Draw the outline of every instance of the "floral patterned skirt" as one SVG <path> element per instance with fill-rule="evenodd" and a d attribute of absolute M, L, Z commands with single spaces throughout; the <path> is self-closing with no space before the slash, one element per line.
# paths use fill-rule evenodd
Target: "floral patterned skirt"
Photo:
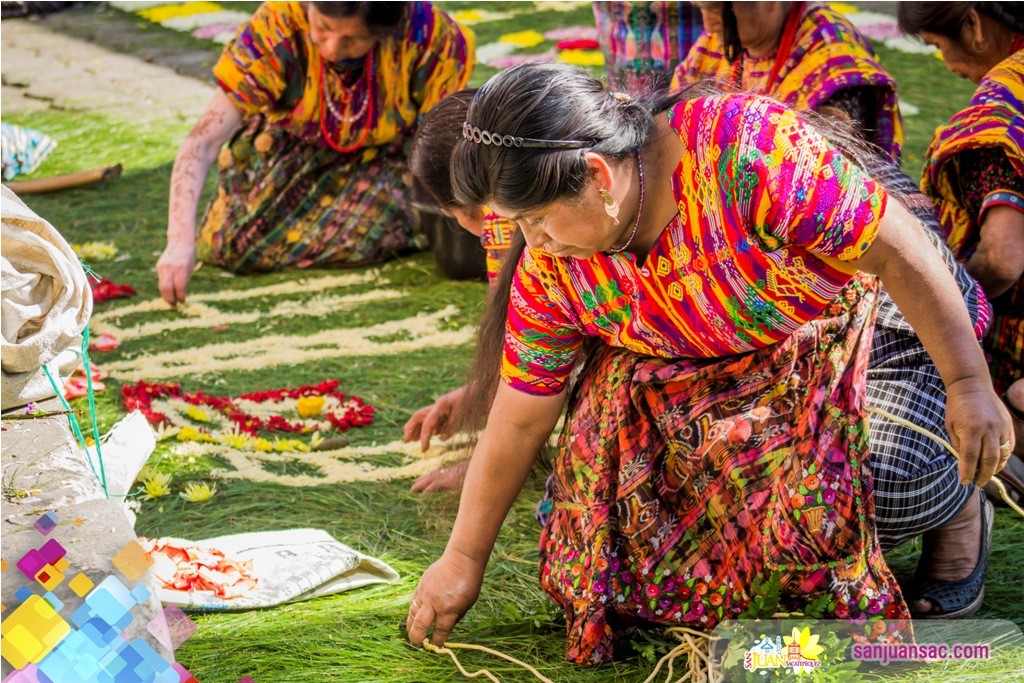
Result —
<path fill-rule="evenodd" d="M 568 634 L 567 659 L 578 664 L 595 664 L 612 659 L 614 638 L 626 627 L 641 622 L 709 628 L 746 610 L 754 582 L 780 574 L 782 590 L 780 609 L 796 609 L 827 594 L 828 616 L 910 618 L 904 598 L 883 558 L 875 535 L 864 394 L 875 294 L 873 280 L 860 276 L 848 286 L 830 312 L 809 323 L 784 343 L 743 355 L 711 360 L 669 360 L 639 356 L 625 349 L 602 348 L 587 364 L 562 434 L 551 486 L 552 509 L 539 544 L 542 588 L 566 611 Z"/>
<path fill-rule="evenodd" d="M 217 191 L 207 210 L 200 231 L 198 250 L 200 259 L 239 273 L 317 266 L 356 266 L 386 261 L 411 246 L 414 218 L 405 197 L 405 185 L 402 179 L 405 167 L 401 144 L 344 154 L 298 138 L 275 126 L 265 124 L 262 117 L 252 117 L 220 153 Z"/>

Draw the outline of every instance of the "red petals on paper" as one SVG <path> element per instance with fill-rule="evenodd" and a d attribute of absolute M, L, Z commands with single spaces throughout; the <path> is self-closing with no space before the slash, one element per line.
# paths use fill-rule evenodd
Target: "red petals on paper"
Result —
<path fill-rule="evenodd" d="M 113 350 L 119 347 L 120 343 L 116 338 L 109 334 L 104 333 L 90 342 L 89 347 L 89 351 L 101 351 L 101 352 Z"/>
<path fill-rule="evenodd" d="M 150 570 L 155 579 L 160 582 L 165 589 L 189 592 L 208 593 L 222 599 L 237 598 L 257 587 L 258 579 L 253 577 L 252 561 L 237 561 L 226 557 L 223 552 L 213 548 L 204 548 L 194 545 L 176 545 L 168 539 L 149 539 L 140 537 L 139 542 L 154 561 Z"/>

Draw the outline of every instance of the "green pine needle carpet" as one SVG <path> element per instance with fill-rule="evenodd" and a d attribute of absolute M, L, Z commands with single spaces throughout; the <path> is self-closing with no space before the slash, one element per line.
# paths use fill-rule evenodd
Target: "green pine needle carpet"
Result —
<path fill-rule="evenodd" d="M 144 500 L 141 482 L 136 488 L 139 535 L 200 539 L 223 534 L 305 527 L 322 528 L 346 544 L 384 560 L 402 574 L 402 581 L 271 609 L 233 614 L 193 615 L 199 629 L 176 655 L 202 683 L 234 683 L 246 675 L 257 681 L 429 681 L 462 680 L 449 659 L 409 647 L 402 626 L 418 576 L 443 551 L 457 506 L 457 495 L 410 495 L 411 477 L 389 478 L 416 458 L 382 447 L 401 438 L 401 426 L 415 410 L 462 383 L 486 292 L 484 283 L 451 281 L 442 276 L 427 252 L 376 268 L 350 271 L 306 271 L 235 278 L 206 265 L 191 280 L 190 299 L 209 308 L 182 312 L 148 310 L 140 304 L 159 297 L 153 266 L 164 244 L 170 167 L 190 120 L 139 125 L 128 110 L 108 113 L 56 109 L 37 114 L 5 109 L 3 120 L 41 130 L 59 140 L 59 147 L 32 177 L 43 177 L 121 162 L 126 169 L 119 179 L 87 188 L 25 198 L 30 206 L 60 229 L 70 242 L 113 241 L 121 258 L 89 263 L 100 275 L 136 287 L 137 297 L 97 304 L 94 320 L 120 330 L 121 347 L 93 354 L 94 361 L 119 377 L 181 383 L 186 390 L 228 395 L 339 379 L 343 391 L 360 396 L 377 409 L 374 424 L 345 433 L 348 447 L 366 447 L 365 459 L 350 464 L 348 475 L 326 474 L 309 453 L 271 453 L 257 476 L 244 476 L 212 448 L 189 453 L 174 436 L 160 442 L 148 465 L 150 470 L 171 475 L 170 495 Z M 537 472 L 522 493 L 498 540 L 479 601 L 455 631 L 453 640 L 490 646 L 530 663 L 554 681 L 642 681 L 674 643 L 655 630 L 637 634 L 615 664 L 583 669 L 563 662 L 564 621 L 537 587 L 537 527 L 532 510 L 543 492 L 543 475 Z M 879 48 L 881 60 L 900 83 L 901 98 L 920 109 L 907 119 L 906 169 L 917 178 L 931 131 L 968 100 L 973 88 L 949 74 L 937 58 Z M 980 617 L 1024 621 L 1024 521 L 1003 508 L 997 512 L 985 601 Z M 450 3 L 441 4 L 457 10 L 531 10 L 473 25 L 481 46 L 511 32 L 592 25 L 591 8 L 555 3 L 539 10 L 530 3 Z M 890 676 L 887 680 L 920 681 L 1012 680 L 1024 667 L 1024 652 L 998 663 L 962 662 L 929 665 Z M 127 24 L 148 50 L 208 50 L 212 62 L 219 46 L 133 18 Z M 111 378 L 98 398 L 98 426 L 105 431 L 123 416 L 118 379 Z M 504 681 L 530 680 L 526 671 L 479 653 L 459 654 L 468 669 L 487 668 Z M 72 10 L 93 26 L 125 21 L 127 15 L 114 9 L 92 6 Z M 303 341 L 330 331 L 349 341 L 366 327 L 378 331 L 335 351 Z M 889 555 L 899 576 L 912 574 L 920 544 L 912 543 Z M 192 482 L 217 484 L 217 494 L 205 502 L 191 503 L 176 495 Z M 398 333 L 373 326 L 400 320 L 421 320 L 420 332 Z M 801 680 L 877 680 L 853 671 L 834 678 L 825 667 Z M 84 399 L 74 403 L 86 434 L 90 417 Z M 481 84 L 495 69 L 479 67 L 472 84 Z M 292 486 L 283 481 L 315 481 L 319 477 L 328 483 Z M 524 51 L 544 52 L 553 46 L 547 41 Z M 272 335 L 273 349 L 260 344 Z"/>

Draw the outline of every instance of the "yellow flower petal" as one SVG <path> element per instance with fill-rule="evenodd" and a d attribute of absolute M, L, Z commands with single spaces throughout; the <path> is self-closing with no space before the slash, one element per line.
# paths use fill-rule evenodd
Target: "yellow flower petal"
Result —
<path fill-rule="evenodd" d="M 224 8 L 219 4 L 212 2 L 199 1 L 176 4 L 169 4 L 152 7 L 138 11 L 137 14 L 154 23 L 161 23 L 169 19 L 190 16 L 197 14 L 201 14 L 221 12 Z"/>
<path fill-rule="evenodd" d="M 217 492 L 217 488 L 215 484 L 211 484 L 192 482 L 187 484 L 184 491 L 179 494 L 181 498 L 190 502 L 204 502 L 212 498 Z"/>
<path fill-rule="evenodd" d="M 207 412 L 196 406 L 190 405 L 185 410 L 185 414 L 190 418 L 196 421 L 203 422 L 207 422 L 211 419 Z"/>
<path fill-rule="evenodd" d="M 592 66 L 599 67 L 604 65 L 604 57 L 603 53 L 597 50 L 591 50 L 569 49 L 560 52 L 557 60 L 567 63 L 582 66 Z"/>
<path fill-rule="evenodd" d="M 320 396 L 308 396 L 297 399 L 297 412 L 300 417 L 307 418 L 317 417 L 322 414 L 325 401 L 324 397 Z"/>
<path fill-rule="evenodd" d="M 527 30 L 501 36 L 497 41 L 512 44 L 521 48 L 527 48 L 534 47 L 542 43 L 545 40 L 542 34 L 534 30 Z"/>

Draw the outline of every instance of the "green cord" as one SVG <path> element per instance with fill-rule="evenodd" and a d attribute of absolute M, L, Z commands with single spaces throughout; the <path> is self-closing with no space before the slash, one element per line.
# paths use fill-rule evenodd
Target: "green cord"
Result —
<path fill-rule="evenodd" d="M 49 381 L 54 392 L 68 413 L 68 420 L 81 448 L 85 452 L 90 468 L 101 484 L 106 498 L 110 498 L 107 486 L 96 417 L 96 410 L 92 383 L 91 368 L 88 357 L 88 327 L 86 327 L 83 334 L 82 354 L 85 362 L 89 403 L 97 454 L 101 471 L 98 474 L 92 460 L 88 455 L 88 450 L 85 440 L 73 411 L 70 405 L 63 395 L 63 391 L 58 386 L 47 366 L 43 366 L 44 372 Z"/>
<path fill-rule="evenodd" d="M 87 392 L 95 446 L 100 469 L 102 487 L 109 500 L 109 495 L 107 486 L 105 468 L 103 460 L 99 430 L 98 425 L 90 357 L 88 353 L 90 331 L 87 325 L 84 329 L 81 351 L 87 379 Z"/>

